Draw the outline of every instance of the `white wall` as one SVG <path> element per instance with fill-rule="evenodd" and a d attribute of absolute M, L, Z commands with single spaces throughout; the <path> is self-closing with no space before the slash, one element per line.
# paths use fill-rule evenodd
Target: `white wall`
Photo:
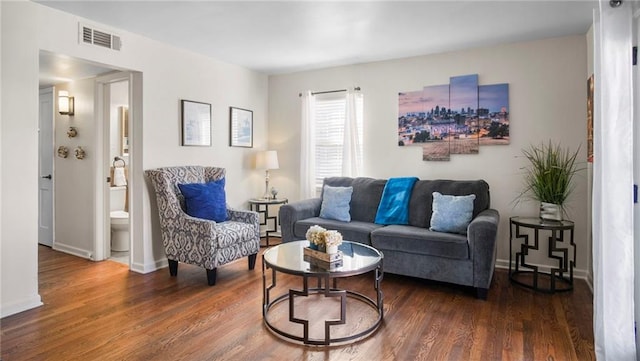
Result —
<path fill-rule="evenodd" d="M 68 158 L 61 158 L 54 154 L 55 220 L 55 231 L 53 248 L 90 259 L 93 252 L 94 199 L 93 164 L 96 155 L 95 122 L 93 109 L 94 99 L 94 82 L 91 78 L 62 84 L 55 87 L 55 96 L 61 90 L 67 90 L 70 96 L 74 96 L 74 116 L 62 115 L 58 112 L 56 101 L 54 117 L 55 150 L 60 146 L 66 146 L 69 151 Z M 75 158 L 75 150 L 79 145 L 86 153 L 86 157 L 81 160 Z M 78 136 L 71 138 L 66 135 L 70 126 L 77 128 Z"/>
<path fill-rule="evenodd" d="M 360 86 L 365 97 L 364 164 L 364 175 L 376 178 L 414 175 L 424 179 L 485 179 L 491 187 L 491 205 L 501 213 L 498 252 L 499 265 L 508 266 L 509 233 L 508 218 L 515 215 L 537 216 L 537 204 L 532 202 L 516 205 L 512 202 L 521 190 L 522 178 L 520 168 L 526 164 L 520 152 L 530 144 L 550 140 L 574 148 L 581 146 L 580 160 L 586 160 L 586 93 L 587 53 L 585 36 L 581 35 L 396 60 L 348 66 L 269 77 L 269 146 L 279 151 L 280 169 L 272 172 L 272 182 L 279 185 L 282 195 L 294 200 L 298 198 L 300 100 L 298 94 L 305 90 L 321 91 Z M 511 144 L 507 146 L 482 146 L 478 155 L 452 155 L 450 162 L 422 162 L 422 149 L 418 147 L 398 147 L 397 139 L 398 92 L 417 90 L 430 85 L 448 84 L 450 76 L 479 74 L 479 84 L 509 83 L 510 99 L 510 130 Z M 586 277 L 588 248 L 586 243 L 587 213 L 586 173 L 577 178 L 575 193 L 569 205 L 570 218 L 576 222 L 577 264 L 577 276 Z M 548 264 L 545 251 L 535 255 L 529 260 L 542 264 Z"/>
<path fill-rule="evenodd" d="M 142 181 L 142 169 L 173 165 L 213 165 L 227 168 L 228 200 L 232 206 L 248 208 L 246 201 L 262 192 L 262 174 L 251 168 L 251 159 L 256 151 L 266 148 L 267 130 L 267 97 L 268 81 L 265 75 L 162 44 L 136 35 L 91 22 L 32 2 L 0 2 L 2 59 L 2 132 L 1 136 L 2 174 L 2 229 L 2 293 L 0 315 L 5 316 L 37 305 L 40 301 L 37 290 L 37 188 L 38 52 L 44 50 L 79 58 L 118 68 L 142 72 L 142 124 L 134 124 L 135 130 L 143 132 L 139 146 L 141 166 L 131 171 Z M 154 270 L 165 262 L 157 220 L 157 213 L 146 181 L 136 190 L 141 198 L 141 206 L 136 217 L 139 237 L 134 237 L 133 261 L 143 272 Z M 212 103 L 213 146 L 209 147 L 180 147 L 180 98 Z M 254 149 L 228 147 L 229 105 L 254 110 Z M 78 21 L 112 31 L 122 37 L 123 49 L 118 51 L 77 44 Z M 70 163 L 87 166 L 94 178 L 97 171 L 91 162 L 68 159 Z M 71 233 L 85 232 L 75 227 Z"/>
<path fill-rule="evenodd" d="M 37 273 L 37 235 L 38 139 L 37 131 L 38 117 L 38 52 L 36 47 L 30 48 L 10 39 L 10 35 L 20 31 L 20 40 L 33 44 L 37 42 L 38 34 L 38 20 L 34 17 L 20 17 L 5 6 L 6 2 L 0 2 L 0 15 L 2 59 L 1 104 L 1 191 L 1 255 L 0 316 L 6 315 L 40 305 L 41 301 L 38 294 Z"/>

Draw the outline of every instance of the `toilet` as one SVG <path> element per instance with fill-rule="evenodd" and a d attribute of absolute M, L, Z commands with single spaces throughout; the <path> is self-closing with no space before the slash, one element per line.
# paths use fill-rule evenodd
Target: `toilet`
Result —
<path fill-rule="evenodd" d="M 111 235 L 111 251 L 129 251 L 129 214 L 125 211 L 125 207 L 127 187 L 125 185 L 120 187 L 110 187 L 110 213 Z"/>

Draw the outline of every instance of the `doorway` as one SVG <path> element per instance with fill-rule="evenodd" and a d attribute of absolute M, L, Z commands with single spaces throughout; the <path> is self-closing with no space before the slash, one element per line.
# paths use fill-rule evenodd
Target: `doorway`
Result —
<path fill-rule="evenodd" d="M 138 72 L 124 71 L 96 77 L 95 106 L 96 120 L 101 124 L 96 140 L 98 144 L 96 151 L 97 166 L 96 213 L 95 259 L 100 260 L 112 258 L 112 251 L 119 252 L 113 254 L 113 260 L 119 261 L 134 269 L 135 245 L 133 241 L 142 230 L 136 229 L 136 216 L 140 217 L 135 211 L 140 208 L 142 196 L 140 189 L 142 178 L 137 175 L 142 173 L 140 147 L 141 138 L 142 74 Z M 115 243 L 112 239 L 115 229 L 113 225 L 112 208 L 128 212 L 128 224 L 120 218 L 118 228 L 125 228 L 126 234 Z M 124 206 L 122 206 L 122 198 L 124 198 Z M 112 205 L 112 199 L 117 203 Z"/>
<path fill-rule="evenodd" d="M 108 204 L 106 208 L 109 212 L 110 241 L 105 242 L 105 258 L 128 265 L 130 264 L 130 252 L 131 244 L 129 214 L 129 186 L 130 154 L 131 140 L 129 136 L 129 88 L 130 84 L 126 72 L 121 79 L 112 80 L 114 76 L 109 76 L 108 79 L 99 79 L 98 84 L 104 88 L 105 113 L 104 122 L 108 124 L 109 131 L 105 141 L 108 145 L 108 161 L 109 173 L 108 180 L 109 196 L 105 199 Z"/>
<path fill-rule="evenodd" d="M 51 226 L 53 249 L 96 261 L 108 259 L 110 248 L 110 218 L 107 179 L 113 159 L 109 151 L 109 129 L 108 114 L 105 110 L 104 81 L 128 80 L 130 89 L 126 97 L 130 105 L 128 111 L 128 142 L 129 190 L 135 187 L 141 188 L 142 177 L 131 176 L 142 163 L 141 159 L 133 159 L 136 149 L 133 143 L 134 135 L 141 137 L 141 125 L 137 125 L 137 133 L 131 124 L 141 122 L 142 109 L 142 73 L 120 69 L 111 66 L 40 50 L 39 58 L 40 77 L 39 89 L 51 89 L 47 102 L 42 99 L 41 116 L 51 113 L 53 133 L 50 146 L 41 138 L 49 138 L 45 129 L 40 134 L 40 148 L 51 150 L 51 161 L 46 161 L 44 156 L 40 162 L 41 179 L 48 181 L 49 169 L 52 175 L 50 192 L 52 196 Z M 74 117 L 64 116 L 60 118 L 55 110 L 56 86 L 74 88 L 76 112 Z M 134 199 L 129 198 L 129 212 L 132 217 L 141 206 L 141 190 Z M 80 146 L 88 148 L 87 157 L 82 160 L 72 152 Z M 79 126 L 79 136 L 67 140 L 69 126 Z M 57 157 L 56 149 L 63 146 L 71 150 L 68 157 Z M 85 209 L 80 221 L 70 216 L 70 211 Z M 58 176 L 64 176 L 66 182 L 55 182 L 65 188 L 59 191 L 53 181 Z M 82 167 L 83 177 L 79 177 L 71 167 Z M 45 200 L 40 202 L 41 213 L 46 214 Z M 46 184 L 42 183 L 39 192 L 46 193 Z M 131 266 L 133 251 L 125 262 Z M 54 166 L 59 162 L 68 168 L 63 169 Z M 134 230 L 133 222 L 129 222 L 129 231 Z M 131 247 L 131 238 L 127 241 Z"/>

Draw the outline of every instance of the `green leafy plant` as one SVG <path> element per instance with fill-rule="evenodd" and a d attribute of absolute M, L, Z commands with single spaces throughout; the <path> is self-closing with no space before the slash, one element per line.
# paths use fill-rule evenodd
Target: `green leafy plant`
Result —
<path fill-rule="evenodd" d="M 575 151 L 560 146 L 560 144 L 553 144 L 550 140 L 547 144 L 543 143 L 539 145 L 532 145 L 527 149 L 523 150 L 522 153 L 529 162 L 529 166 L 525 168 L 525 187 L 519 198 L 524 197 L 547 203 L 551 203 L 559 205 L 564 209 L 563 205 L 570 195 L 574 188 L 572 181 L 574 176 L 582 169 L 576 161 L 579 153 L 580 147 Z"/>

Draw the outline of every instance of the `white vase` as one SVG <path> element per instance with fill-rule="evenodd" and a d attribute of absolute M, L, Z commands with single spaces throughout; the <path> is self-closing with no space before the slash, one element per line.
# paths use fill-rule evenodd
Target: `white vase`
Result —
<path fill-rule="evenodd" d="M 563 217 L 563 211 L 561 205 L 551 203 L 541 202 L 540 209 L 540 218 L 544 220 L 562 221 Z"/>
<path fill-rule="evenodd" d="M 330 254 L 334 254 L 338 252 L 338 246 L 336 245 L 326 246 L 326 253 Z"/>

